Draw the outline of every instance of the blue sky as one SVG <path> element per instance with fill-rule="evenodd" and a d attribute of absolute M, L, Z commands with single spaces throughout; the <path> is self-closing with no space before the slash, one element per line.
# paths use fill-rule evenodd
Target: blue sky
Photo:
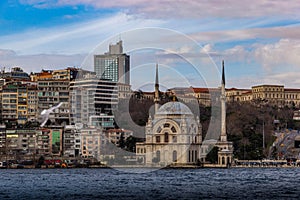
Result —
<path fill-rule="evenodd" d="M 178 86 L 216 86 L 220 83 L 218 71 L 220 68 L 221 60 L 225 59 L 227 80 L 227 87 L 249 88 L 253 85 L 262 84 L 283 84 L 287 87 L 295 87 L 300 88 L 300 23 L 300 2 L 292 0 L 285 1 L 273 0 L 253 0 L 250 5 L 245 5 L 245 1 L 235 0 L 229 1 L 217 0 L 203 1 L 179 0 L 154 0 L 150 1 L 142 0 L 87 0 L 9 0 L 0 2 L 1 17 L 0 22 L 0 67 L 10 68 L 14 66 L 20 66 L 28 72 L 44 69 L 63 68 L 67 66 L 81 66 L 87 68 L 92 68 L 90 55 L 107 52 L 108 44 L 116 42 L 120 37 L 123 41 L 125 51 L 131 55 L 132 71 L 131 81 L 134 89 L 153 82 L 154 63 L 158 62 L 162 65 L 161 80 L 167 87 Z"/>

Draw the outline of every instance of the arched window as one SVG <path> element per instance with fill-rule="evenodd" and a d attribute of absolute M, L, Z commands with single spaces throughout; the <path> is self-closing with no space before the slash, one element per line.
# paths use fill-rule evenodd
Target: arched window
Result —
<path fill-rule="evenodd" d="M 162 129 L 163 128 L 159 127 L 158 126 L 157 133 L 160 133 Z"/>
<path fill-rule="evenodd" d="M 173 126 L 172 126 L 171 130 L 174 134 L 175 133 L 177 132 L 175 127 Z"/>
<path fill-rule="evenodd" d="M 168 132 L 165 132 L 164 135 L 164 142 L 167 142 L 165 143 L 169 142 L 169 136 Z"/>
<path fill-rule="evenodd" d="M 174 150 L 173 153 L 173 162 L 177 162 L 177 151 Z"/>

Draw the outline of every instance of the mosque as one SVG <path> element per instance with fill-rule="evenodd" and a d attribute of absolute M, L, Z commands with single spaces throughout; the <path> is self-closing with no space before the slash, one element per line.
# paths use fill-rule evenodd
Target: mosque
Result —
<path fill-rule="evenodd" d="M 202 144 L 202 126 L 198 116 L 195 117 L 189 107 L 182 103 L 177 101 L 168 102 L 160 106 L 159 103 L 158 65 L 156 65 L 155 90 L 155 95 L 154 99 L 155 107 L 155 112 L 153 118 L 153 120 L 150 114 L 145 129 L 145 142 L 137 143 L 136 146 L 136 153 L 137 157 L 142 158 L 145 166 L 170 166 L 168 165 L 183 166 L 195 165 L 201 161 L 205 161 L 205 157 L 203 157 L 203 149 L 207 149 Z M 220 139 L 215 145 L 219 147 L 218 156 L 218 166 L 228 166 L 232 161 L 232 143 L 227 141 L 226 130 L 225 86 L 224 63 L 223 61 L 222 78 L 221 107 L 222 111 L 221 122 L 221 135 Z"/>

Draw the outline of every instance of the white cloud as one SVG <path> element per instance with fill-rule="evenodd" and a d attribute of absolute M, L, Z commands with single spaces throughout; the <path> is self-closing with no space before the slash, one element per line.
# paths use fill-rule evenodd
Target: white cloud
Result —
<path fill-rule="evenodd" d="M 92 0 L 52 0 L 48 1 L 42 0 L 21 0 L 20 3 L 32 5 L 38 8 L 44 8 L 66 6 L 72 6 L 83 5 L 92 6 L 96 8 L 116 8 L 127 11 L 129 13 L 139 14 L 148 17 L 157 18 L 155 17 L 164 18 L 169 17 L 176 18 L 192 18 L 223 17 L 231 18 L 240 17 L 244 18 L 251 17 L 260 17 L 267 16 L 271 17 L 278 16 L 284 16 L 290 18 L 295 18 L 299 19 L 300 2 L 292 0 L 283 1 L 279 0 L 254 0 L 246 5 L 244 1 L 236 0 L 229 1 L 217 0 L 204 1 L 190 0 L 154 0 L 150 1 L 146 0 Z"/>
<path fill-rule="evenodd" d="M 281 39 L 277 42 L 272 44 L 261 45 L 261 44 L 256 45 L 256 49 L 254 53 L 255 59 L 259 62 L 261 62 L 265 69 L 268 70 L 274 70 L 274 68 L 283 67 L 286 71 L 287 69 L 294 70 L 299 69 L 300 61 L 300 40 Z"/>
<path fill-rule="evenodd" d="M 227 29 L 215 31 L 205 31 L 193 33 L 189 34 L 190 37 L 200 42 L 210 42 L 212 43 L 221 42 L 236 41 L 252 39 L 268 39 L 273 38 L 277 39 L 282 38 L 296 39 L 300 39 L 300 27 L 298 26 L 281 26 L 276 27 L 253 28 L 233 30 Z"/>
<path fill-rule="evenodd" d="M 4 49 L 0 50 L 0 66 L 1 68 L 6 67 L 4 68 L 8 69 L 14 66 L 20 66 L 25 71 L 29 73 L 30 72 L 37 72 L 41 70 L 42 69 L 52 69 L 65 68 L 68 66 L 74 66 L 79 67 L 86 55 L 77 54 L 71 55 L 48 54 L 25 55 L 19 55 L 14 52 L 15 51 L 9 50 L 2 50 Z"/>

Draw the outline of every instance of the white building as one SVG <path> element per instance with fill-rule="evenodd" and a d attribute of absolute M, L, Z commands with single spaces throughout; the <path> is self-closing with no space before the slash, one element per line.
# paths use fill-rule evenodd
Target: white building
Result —
<path fill-rule="evenodd" d="M 149 117 L 145 132 L 146 142 L 136 144 L 136 153 L 138 157 L 144 157 L 144 163 L 148 166 L 166 166 L 172 164 L 178 165 L 195 164 L 200 160 L 200 149 L 202 141 L 202 127 L 200 123 L 199 118 L 194 116 L 190 109 L 184 104 L 179 102 L 169 102 L 163 105 L 159 109 L 159 95 L 158 72 L 158 66 L 156 66 L 155 96 L 154 98 L 155 106 L 155 112 L 153 120 L 150 115 Z"/>

